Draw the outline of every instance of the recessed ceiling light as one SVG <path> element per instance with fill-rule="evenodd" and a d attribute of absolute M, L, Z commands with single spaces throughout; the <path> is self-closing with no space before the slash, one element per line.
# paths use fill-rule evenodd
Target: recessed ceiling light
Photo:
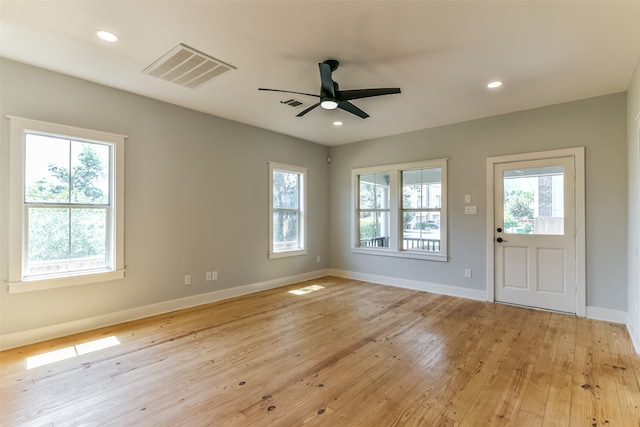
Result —
<path fill-rule="evenodd" d="M 503 83 L 500 81 L 494 81 L 487 84 L 488 89 L 489 88 L 497 88 L 501 86 L 502 86 Z"/>
<path fill-rule="evenodd" d="M 101 30 L 96 32 L 97 36 L 103 40 L 110 42 L 115 42 L 118 40 L 118 36 L 108 31 Z"/>
<path fill-rule="evenodd" d="M 334 121 L 333 124 L 335 126 L 339 126 L 343 125 L 343 122 L 339 121 Z"/>

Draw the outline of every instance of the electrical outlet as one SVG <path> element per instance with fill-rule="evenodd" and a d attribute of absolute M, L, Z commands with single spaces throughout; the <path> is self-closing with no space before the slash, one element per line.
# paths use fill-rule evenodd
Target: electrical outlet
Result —
<path fill-rule="evenodd" d="M 469 268 L 465 268 L 464 273 L 464 277 L 467 278 L 471 278 L 472 276 L 472 270 Z"/>
<path fill-rule="evenodd" d="M 212 279 L 212 272 L 206 272 L 206 275 L 205 280 L 207 281 L 211 281 Z"/>
<path fill-rule="evenodd" d="M 218 273 L 217 271 L 213 271 L 212 274 L 212 280 L 217 280 L 218 278 Z"/>
<path fill-rule="evenodd" d="M 317 260 L 318 264 L 321 260 L 320 256 L 317 256 L 316 262 Z"/>
<path fill-rule="evenodd" d="M 184 285 L 191 285 L 191 275 L 185 275 L 184 278 Z"/>

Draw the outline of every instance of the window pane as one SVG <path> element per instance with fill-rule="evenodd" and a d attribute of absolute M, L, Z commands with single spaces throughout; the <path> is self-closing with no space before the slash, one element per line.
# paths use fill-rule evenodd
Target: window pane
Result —
<path fill-rule="evenodd" d="M 440 212 L 403 212 L 403 250 L 419 250 L 440 252 Z"/>
<path fill-rule="evenodd" d="M 107 209 L 71 209 L 71 216 L 70 257 L 70 270 L 83 270 L 107 267 L 107 247 L 106 249 L 107 237 L 106 233 L 107 227 Z"/>
<path fill-rule="evenodd" d="M 299 186 L 300 174 L 275 170 L 273 172 L 273 205 L 274 209 L 299 209 Z"/>
<path fill-rule="evenodd" d="M 414 209 L 441 208 L 441 168 L 423 168 L 425 169 L 410 170 L 402 171 L 402 189 L 403 193 L 402 204 L 403 209 Z"/>
<path fill-rule="evenodd" d="M 504 232 L 514 234 L 564 235 L 564 167 L 560 166 L 505 171 L 503 179 L 504 185 Z"/>
<path fill-rule="evenodd" d="M 73 141 L 71 145 L 71 176 L 72 184 L 71 203 L 92 204 L 109 204 L 109 157 L 110 149 L 108 145 Z"/>
<path fill-rule="evenodd" d="M 377 173 L 373 174 L 365 174 L 359 176 L 359 209 L 389 209 L 390 197 L 389 187 L 390 177 L 388 173 Z"/>
<path fill-rule="evenodd" d="M 360 244 L 361 247 L 389 247 L 389 239 L 390 219 L 389 212 L 360 212 L 359 220 Z"/>
<path fill-rule="evenodd" d="M 273 247 L 275 252 L 290 250 L 300 249 L 299 238 L 299 214 L 296 212 L 273 212 Z"/>
<path fill-rule="evenodd" d="M 69 140 L 56 137 L 27 133 L 25 144 L 25 202 L 36 203 L 69 203 Z"/>
<path fill-rule="evenodd" d="M 69 209 L 63 208 L 28 208 L 28 246 L 27 275 L 55 273 L 68 271 L 69 245 Z"/>

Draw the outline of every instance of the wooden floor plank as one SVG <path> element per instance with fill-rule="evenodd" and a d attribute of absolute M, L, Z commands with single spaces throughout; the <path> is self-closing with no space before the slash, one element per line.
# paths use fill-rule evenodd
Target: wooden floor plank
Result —
<path fill-rule="evenodd" d="M 559 314 L 552 315 L 557 319 L 557 324 L 560 331 L 554 360 L 552 366 L 548 393 L 544 411 L 543 424 L 551 426 L 566 426 L 570 424 L 571 406 L 571 387 L 573 382 L 575 345 L 576 321 L 575 317 Z"/>
<path fill-rule="evenodd" d="M 0 353 L 0 426 L 174 426 L 178 425 L 209 426 L 480 426 L 487 425 L 534 426 L 640 426 L 640 357 L 635 353 L 624 326 L 560 314 L 463 299 L 333 277 L 328 277 L 130 322 Z M 32 369 L 25 369 L 25 358 L 112 335 L 118 338 L 120 345 Z M 301 296 L 288 292 L 314 284 L 324 288 Z"/>
<path fill-rule="evenodd" d="M 578 342 L 575 348 L 571 389 L 571 408 L 570 425 L 577 427 L 594 424 L 597 420 L 596 401 L 596 385 L 594 375 L 593 352 L 593 347 L 590 342 Z"/>

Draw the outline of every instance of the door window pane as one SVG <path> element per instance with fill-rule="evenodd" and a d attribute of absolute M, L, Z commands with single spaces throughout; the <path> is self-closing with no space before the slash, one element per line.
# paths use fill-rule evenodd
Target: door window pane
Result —
<path fill-rule="evenodd" d="M 564 235 L 564 166 L 559 166 L 504 171 L 503 177 L 504 189 L 504 232 L 514 234 Z"/>

